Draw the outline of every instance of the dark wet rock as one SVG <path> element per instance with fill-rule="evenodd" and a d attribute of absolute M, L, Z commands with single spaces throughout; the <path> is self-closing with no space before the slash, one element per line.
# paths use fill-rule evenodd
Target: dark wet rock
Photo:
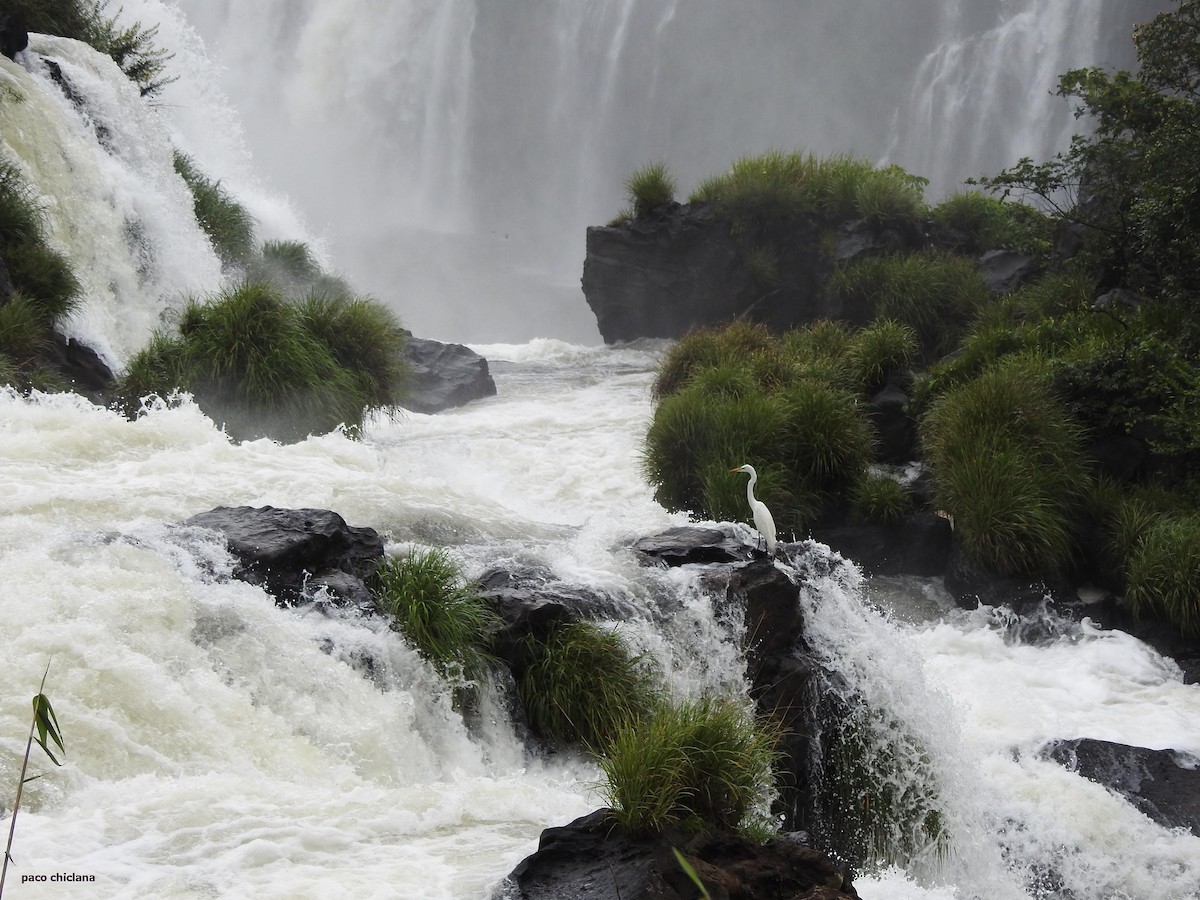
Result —
<path fill-rule="evenodd" d="M 28 48 L 29 38 L 28 30 L 25 20 L 18 12 L 0 11 L 0 53 L 10 59 L 15 59 L 16 54 Z"/>
<path fill-rule="evenodd" d="M 734 536 L 732 531 L 718 527 L 680 526 L 637 540 L 631 548 L 644 558 L 669 566 L 696 564 L 741 562 L 751 558 L 751 549 L 743 540 Z"/>
<path fill-rule="evenodd" d="M 486 359 L 464 345 L 441 342 L 410 336 L 406 340 L 405 356 L 410 366 L 412 376 L 402 406 L 418 413 L 436 413 L 496 394 L 496 387 Z"/>
<path fill-rule="evenodd" d="M 1066 581 L 1049 582 L 1043 579 L 1006 575 L 971 560 L 957 540 L 952 543 L 944 580 L 945 587 L 961 608 L 973 609 L 981 604 L 991 606 L 1007 605 L 1019 614 L 1040 608 L 1046 601 L 1068 606 L 1076 595 L 1075 587 Z"/>
<path fill-rule="evenodd" d="M 184 524 L 212 529 L 223 534 L 230 553 L 239 561 L 233 576 L 262 587 L 274 596 L 280 605 L 291 605 L 314 598 L 320 588 L 322 596 L 343 604 L 356 605 L 371 600 L 368 586 L 384 556 L 383 542 L 374 528 L 349 526 L 338 513 L 319 509 L 282 509 L 271 507 L 219 507 L 189 518 Z"/>
<path fill-rule="evenodd" d="M 714 900 L 840 900 L 857 897 L 849 870 L 811 847 L 786 835 L 760 846 L 736 835 L 724 833 L 697 835 L 677 831 L 632 837 L 615 827 L 606 810 L 598 810 L 565 826 L 544 830 L 537 851 L 517 865 L 498 895 L 514 900 L 688 900 L 697 896 L 697 890 L 674 856 L 677 849 L 694 869 Z"/>
<path fill-rule="evenodd" d="M 633 611 L 632 605 L 623 599 L 588 586 L 569 583 L 557 578 L 549 568 L 541 566 L 515 565 L 493 567 L 476 579 L 479 593 L 501 617 L 502 626 L 493 639 L 492 653 L 516 673 L 522 672 L 528 664 L 526 656 L 526 639 L 541 640 L 555 626 L 571 622 L 620 619 L 628 618 Z"/>
<path fill-rule="evenodd" d="M 1149 818 L 1167 828 L 1185 828 L 1200 837 L 1200 757 L 1170 749 L 1157 750 L 1086 738 L 1053 742 L 1042 750 L 1043 755 L 1123 796 Z"/>
<path fill-rule="evenodd" d="M 897 525 L 855 524 L 813 528 L 812 535 L 846 558 L 854 561 L 865 573 L 873 575 L 909 575 L 921 577 L 936 577 L 945 574 L 951 557 L 952 529 L 948 519 L 929 512 L 918 512 L 908 515 Z"/>
<path fill-rule="evenodd" d="M 115 382 L 115 376 L 111 369 L 93 349 L 73 338 L 68 338 L 54 331 L 51 340 L 45 350 L 48 363 L 66 378 L 73 391 L 87 397 L 94 403 L 102 404 Z"/>
<path fill-rule="evenodd" d="M 1042 268 L 1038 260 L 1031 256 L 1008 250 L 990 250 L 982 255 L 979 260 L 979 268 L 986 284 L 991 291 L 998 294 L 1009 293 L 1034 280 L 1041 274 Z"/>
<path fill-rule="evenodd" d="M 908 393 L 898 384 L 888 384 L 870 399 L 866 411 L 876 438 L 876 460 L 886 464 L 902 464 L 915 458 L 917 446 L 917 425 L 909 410 L 910 399 Z"/>

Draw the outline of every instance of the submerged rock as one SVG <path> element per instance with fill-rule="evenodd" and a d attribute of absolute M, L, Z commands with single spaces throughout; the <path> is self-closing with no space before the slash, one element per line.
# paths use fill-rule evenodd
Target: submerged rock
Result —
<path fill-rule="evenodd" d="M 1042 750 L 1042 755 L 1121 795 L 1150 819 L 1168 828 L 1185 828 L 1200 837 L 1200 757 L 1172 750 L 1155 750 L 1088 738 L 1053 742 Z"/>
<path fill-rule="evenodd" d="M 238 561 L 233 577 L 262 587 L 274 596 L 279 604 L 286 606 L 314 598 L 320 590 L 342 604 L 365 606 L 374 604 L 367 583 L 375 574 L 384 554 L 383 542 L 374 528 L 349 526 L 338 513 L 320 509 L 282 509 L 269 507 L 221 507 L 190 517 L 185 524 L 215 530 L 224 536 L 229 551 Z"/>
<path fill-rule="evenodd" d="M 700 835 L 677 831 L 635 837 L 619 829 L 604 808 L 561 827 L 544 830 L 537 851 L 520 863 L 495 895 L 510 900 L 679 900 L 697 897 L 697 889 L 675 855 L 676 849 L 686 858 L 714 900 L 840 900 L 857 897 L 848 869 L 789 835 L 759 845 L 731 833 Z"/>

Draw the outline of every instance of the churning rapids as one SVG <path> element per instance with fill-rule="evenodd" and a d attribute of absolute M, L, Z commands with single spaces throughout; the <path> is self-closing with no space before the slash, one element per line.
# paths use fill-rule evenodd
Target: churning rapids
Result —
<path fill-rule="evenodd" d="M 278 609 L 261 590 L 227 578 L 231 561 L 212 538 L 173 527 L 188 516 L 221 504 L 328 507 L 385 533 L 393 550 L 412 544 L 448 545 L 471 573 L 505 558 L 546 563 L 565 579 L 622 593 L 647 611 L 645 619 L 620 626 L 635 646 L 656 655 L 678 695 L 740 688 L 737 638 L 716 618 L 696 583 L 685 573 L 642 568 L 623 547 L 632 539 L 678 521 L 655 504 L 637 465 L 657 347 L 591 348 L 551 341 L 479 348 L 493 361 L 499 395 L 454 412 L 374 420 L 359 441 L 333 433 L 287 447 L 264 441 L 233 445 L 190 403 L 155 407 L 135 423 L 67 396 L 1 397 L 0 466 L 7 494 L 0 530 L 5 589 L 0 604 L 5 676 L 0 704 L 0 780 L 13 785 L 28 723 L 29 701 L 44 668 L 69 750 L 65 766 L 34 782 L 17 828 L 16 875 L 91 874 L 94 884 L 12 884 L 12 897 L 358 897 L 480 900 L 535 846 L 539 832 L 600 806 L 597 768 L 585 759 L 538 759 L 524 752 L 499 702 L 475 734 L 452 711 L 446 689 L 397 634 L 367 622 Z M 1174 665 L 1127 635 L 1080 627 L 1044 647 L 1009 643 L 991 615 L 956 611 L 932 585 L 865 582 L 848 566 L 841 579 L 815 582 L 805 597 L 816 647 L 857 689 L 921 738 L 954 838 L 949 854 L 858 877 L 865 900 L 1039 897 L 1026 884 L 1052 872 L 1067 897 L 1200 897 L 1200 838 L 1159 828 L 1105 790 L 1033 754 L 1047 738 L 1087 736 L 1200 753 L 1200 686 L 1184 686 Z M 355 664 L 367 655 L 376 661 L 373 681 Z M 654 608 L 668 602 L 678 610 L 664 622 Z"/>
<path fill-rule="evenodd" d="M 485 699 L 482 725 L 469 731 L 453 710 L 448 690 L 401 637 L 377 622 L 279 608 L 259 589 L 229 579 L 231 560 L 213 537 L 178 526 L 191 515 L 222 505 L 325 507 L 386 536 L 392 552 L 409 546 L 448 546 L 470 575 L 500 561 L 541 562 L 566 580 L 624 595 L 641 614 L 618 626 L 630 642 L 658 660 L 678 696 L 743 689 L 738 635 L 715 614 L 694 573 L 639 566 L 626 548 L 631 540 L 679 522 L 655 503 L 639 469 L 641 441 L 651 414 L 650 385 L 662 345 L 600 348 L 525 335 L 518 344 L 476 346 L 492 362 L 498 396 L 433 417 L 415 414 L 372 420 L 357 441 L 337 433 L 283 446 L 267 441 L 234 444 L 188 401 L 152 404 L 133 422 L 69 395 L 23 397 L 0 389 L 0 809 L 11 803 L 26 738 L 31 698 L 48 664 L 46 690 L 57 711 L 68 751 L 56 770 L 38 755 L 18 825 L 7 887 L 13 898 L 329 898 L 483 900 L 536 844 L 540 832 L 597 808 L 599 769 L 588 759 L 531 755 L 519 739 L 499 697 Z M 119 369 L 183 295 L 220 287 L 220 265 L 192 216 L 190 199 L 170 164 L 173 146 L 199 159 L 246 203 L 266 238 L 308 238 L 290 205 L 260 183 L 182 9 L 233 25 L 222 43 L 230 58 L 276 70 L 290 59 L 280 117 L 259 116 L 285 148 L 271 170 L 336 156 L 324 139 L 383 121 L 375 98 L 415 97 L 420 107 L 400 123 L 425 122 L 421 147 L 375 142 L 369 132 L 349 136 L 365 157 L 341 158 L 332 184 L 378 241 L 360 253 L 386 261 L 404 233 L 376 220 L 412 185 L 375 174 L 372 152 L 417 175 L 447 206 L 461 196 L 532 196 L 522 179 L 509 178 L 526 156 L 519 145 L 494 163 L 493 78 L 482 43 L 473 68 L 442 71 L 436 36 L 505 34 L 525 27 L 497 3 L 287 4 L 310 17 L 295 27 L 282 5 L 128 0 L 131 15 L 161 26 L 181 78 L 159 110 L 150 110 L 108 61 L 78 44 L 38 36 L 24 66 L 0 59 L 0 150 L 17 161 L 45 201 L 53 239 L 78 265 L 86 303 L 69 325 Z M 1047 739 L 1089 737 L 1200 754 L 1200 686 L 1183 684 L 1178 668 L 1126 634 L 1064 625 L 1061 637 L 1045 645 L 1010 642 L 990 611 L 958 611 L 933 583 L 866 581 L 849 565 L 816 580 L 804 592 L 812 641 L 846 685 L 892 718 L 926 749 L 905 768 L 939 796 L 951 842 L 855 880 L 864 900 L 1200 898 L 1200 838 L 1156 826 L 1104 789 L 1036 756 Z M 541 48 L 562 61 L 595 58 L 612 77 L 578 78 L 578 91 L 604 87 L 597 131 L 608 137 L 647 133 L 638 123 L 677 121 L 662 114 L 652 92 L 640 119 L 619 106 L 633 51 L 654 59 L 656 48 L 627 35 L 675 34 L 681 59 L 695 25 L 688 3 L 559 3 L 554 18 L 529 15 L 553 36 Z M 408 49 L 412 85 L 390 70 L 377 74 L 396 92 L 349 92 L 358 103 L 330 124 L 315 101 L 339 96 L 337 70 Z M 966 59 L 972 40 L 941 38 L 932 30 L 992 3 L 944 3 L 914 50 L 933 85 L 961 83 L 947 71 Z M 425 298 L 425 311 L 477 321 L 490 340 L 506 339 L 482 308 L 493 294 L 455 288 L 454 302 Z M 547 223 L 577 245 L 610 189 L 589 179 L 585 197 Z M 540 155 L 526 165 L 550 178 L 553 198 L 597 161 L 578 151 L 544 167 Z M 809 134 L 857 135 L 834 130 L 845 103 L 763 120 L 803 124 Z M 604 183 L 659 153 L 658 145 L 602 149 Z M 472 154 L 453 153 L 455 116 L 427 122 L 423 109 L 474 110 Z M 1125 0 L 1055 4 L 1055 21 L 1097 23 Z M 791 132 L 734 150 L 722 142 L 694 165 L 707 173 L 763 143 L 800 143 Z M 1028 0 L 1008 27 L 986 32 L 1042 48 Z M 54 56 L 82 99 L 82 110 L 66 100 L 37 60 Z M 568 129 L 548 114 L 542 130 L 591 150 L 595 131 Z M 819 3 L 821 29 L 803 29 L 813 46 L 839 22 L 843 3 Z M 501 302 L 486 311 L 528 329 L 554 318 L 542 308 L 523 318 Z M 275 80 L 230 70 L 258 100 L 276 101 Z M 408 37 L 406 45 L 381 28 L 365 52 L 366 6 Z M 542 98 L 541 110 L 592 109 L 574 96 Z M 356 238 L 355 222 L 343 222 L 334 244 Z M 302 173 L 309 187 L 325 185 L 329 171 Z M 304 211 L 316 221 L 334 217 L 320 202 Z M 274 46 L 249 25 L 278 26 Z M 658 30 L 625 28 L 630 20 L 662 21 Z M 579 255 L 560 255 L 577 282 Z M 350 18 L 360 31 L 325 25 Z M 758 5 L 785 18 L 784 4 Z M 402 211 L 422 222 L 424 205 Z"/>

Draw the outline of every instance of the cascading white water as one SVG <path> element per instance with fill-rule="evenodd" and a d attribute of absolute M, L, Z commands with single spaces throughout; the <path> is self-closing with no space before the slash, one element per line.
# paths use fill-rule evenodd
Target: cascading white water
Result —
<path fill-rule="evenodd" d="M 0 396 L 0 640 L 6 669 L 0 693 L 0 805 L 8 805 L 28 730 L 29 702 L 44 670 L 67 744 L 66 766 L 52 770 L 41 758 L 18 824 L 10 889 L 14 898 L 317 898 L 350 891 L 361 897 L 479 900 L 535 845 L 539 832 L 598 806 L 595 768 L 588 760 L 527 755 L 499 704 L 472 733 L 454 713 L 447 690 L 400 636 L 378 623 L 279 610 L 262 591 L 228 579 L 231 561 L 211 537 L 177 527 L 186 517 L 218 505 L 324 506 L 383 532 L 390 545 L 447 545 L 472 575 L 503 560 L 543 563 L 564 579 L 626 596 L 647 613 L 622 628 L 632 642 L 662 663 L 675 693 L 741 689 L 736 630 L 715 614 L 693 575 L 642 568 L 622 546 L 679 519 L 656 505 L 638 467 L 657 347 L 591 348 L 544 340 L 479 348 L 492 360 L 500 395 L 447 414 L 374 420 L 358 442 L 334 433 L 284 447 L 263 440 L 234 446 L 192 404 L 157 405 L 135 422 L 71 396 Z M 845 579 L 815 578 L 804 593 L 814 644 L 850 688 L 880 706 L 930 750 L 922 775 L 940 790 L 953 844 L 944 860 L 917 858 L 856 879 L 863 900 L 1007 898 L 1075 897 L 1200 897 L 1200 838 L 1159 828 L 1103 789 L 1035 756 L 1045 739 L 1087 736 L 1200 753 L 1200 687 L 1183 684 L 1174 666 L 1128 636 L 1082 628 L 1045 647 L 1010 643 L 984 619 L 930 604 L 926 585 L 902 590 L 934 612 L 903 626 L 864 605 L 882 590 L 844 567 Z M 158 23 L 186 78 L 159 111 L 121 111 L 103 99 L 120 77 L 81 47 L 34 41 L 84 87 L 90 120 L 59 98 L 33 58 L 24 69 L 4 62 L 3 138 L 43 149 L 23 155 L 64 249 L 111 268 L 113 306 L 98 277 L 83 322 L 118 357 L 147 332 L 173 294 L 215 278 L 211 251 L 185 215 L 160 129 L 247 202 L 269 236 L 304 237 L 300 216 L 258 179 L 236 118 L 213 80 L 186 18 L 156 0 L 128 0 L 126 10 Z M 630 99 L 622 86 L 643 37 L 702 33 L 686 4 L 588 4 L 589 21 L 563 8 L 537 25 L 563 42 L 534 45 L 554 57 L 587 43 L 609 68 L 603 101 L 617 122 Z M 135 217 L 156 253 L 155 279 L 140 271 L 123 223 Z M 473 79 L 482 66 L 480 40 L 499 8 L 477 7 L 471 29 Z M 675 90 L 670 54 L 656 60 L 638 84 Z M 92 124 L 127 142 L 147 128 L 144 149 L 105 147 Z M 70 161 L 74 178 L 47 167 L 51 148 Z M 818 34 L 838 17 L 817 9 L 808 21 Z M 95 877 L 95 882 L 49 882 L 55 874 Z M 745 23 L 756 36 L 779 19 Z M 212 16 L 233 15 L 233 4 L 212 4 Z M 453 34 L 467 19 L 440 19 Z M 277 16 L 281 33 L 300 26 Z"/>
<path fill-rule="evenodd" d="M 684 195 L 740 157 L 774 149 L 843 153 L 899 164 L 931 181 L 929 196 L 937 200 L 972 176 L 992 174 L 1026 155 L 1047 159 L 1078 125 L 1067 102 L 1051 96 L 1061 72 L 1084 65 L 1133 65 L 1131 26 L 1172 5 L 1166 0 L 1005 0 L 947 0 L 913 5 L 854 1 L 594 0 L 579 2 L 398 0 L 384 6 L 365 0 L 325 3 L 266 0 L 252 4 L 175 0 L 225 69 L 221 84 L 243 115 L 248 142 L 272 182 L 293 197 L 354 280 L 397 307 L 415 330 L 440 339 L 490 341 L 552 336 L 592 342 L 596 334 L 578 288 L 586 226 L 606 223 L 625 205 L 623 182 L 632 171 L 653 161 L 667 162 Z M 154 22 L 164 0 L 137 0 L 129 12 Z"/>
<path fill-rule="evenodd" d="M 29 71 L 6 59 L 0 60 L 4 100 L 0 105 L 0 154 L 20 167 L 45 211 L 50 243 L 68 256 L 82 285 L 81 308 L 65 329 L 95 349 L 116 369 L 162 325 L 159 314 L 186 294 L 212 290 L 220 284 L 220 264 L 196 223 L 190 193 L 173 169 L 172 145 L 156 114 L 141 101 L 137 89 L 107 57 L 78 42 L 35 35 L 28 53 Z M 47 60 L 58 66 L 78 105 L 53 83 Z"/>

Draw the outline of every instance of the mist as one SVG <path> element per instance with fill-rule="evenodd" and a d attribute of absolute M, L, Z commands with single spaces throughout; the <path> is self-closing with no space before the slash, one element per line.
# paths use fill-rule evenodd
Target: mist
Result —
<path fill-rule="evenodd" d="M 421 336 L 474 343 L 517 342 L 546 336 L 595 345 L 600 338 L 579 287 L 586 227 L 610 221 L 625 205 L 623 180 L 649 161 L 666 162 L 683 195 L 739 157 L 774 149 L 842 153 L 901 166 L 931 181 L 926 195 L 933 201 L 961 187 L 965 178 L 994 173 L 1027 155 L 1042 159 L 1065 147 L 1078 126 L 1068 102 L 1052 95 L 1060 73 L 1078 66 L 1132 67 L 1131 27 L 1172 5 L 1164 0 L 1010 0 L 923 0 L 885 5 L 872 0 L 609 0 L 418 0 L 318 2 L 314 0 L 178 0 L 178 7 L 220 70 L 219 83 L 240 121 L 235 140 L 253 159 L 255 178 L 284 196 L 337 270 L 361 290 L 394 307 L 408 327 Z"/>

